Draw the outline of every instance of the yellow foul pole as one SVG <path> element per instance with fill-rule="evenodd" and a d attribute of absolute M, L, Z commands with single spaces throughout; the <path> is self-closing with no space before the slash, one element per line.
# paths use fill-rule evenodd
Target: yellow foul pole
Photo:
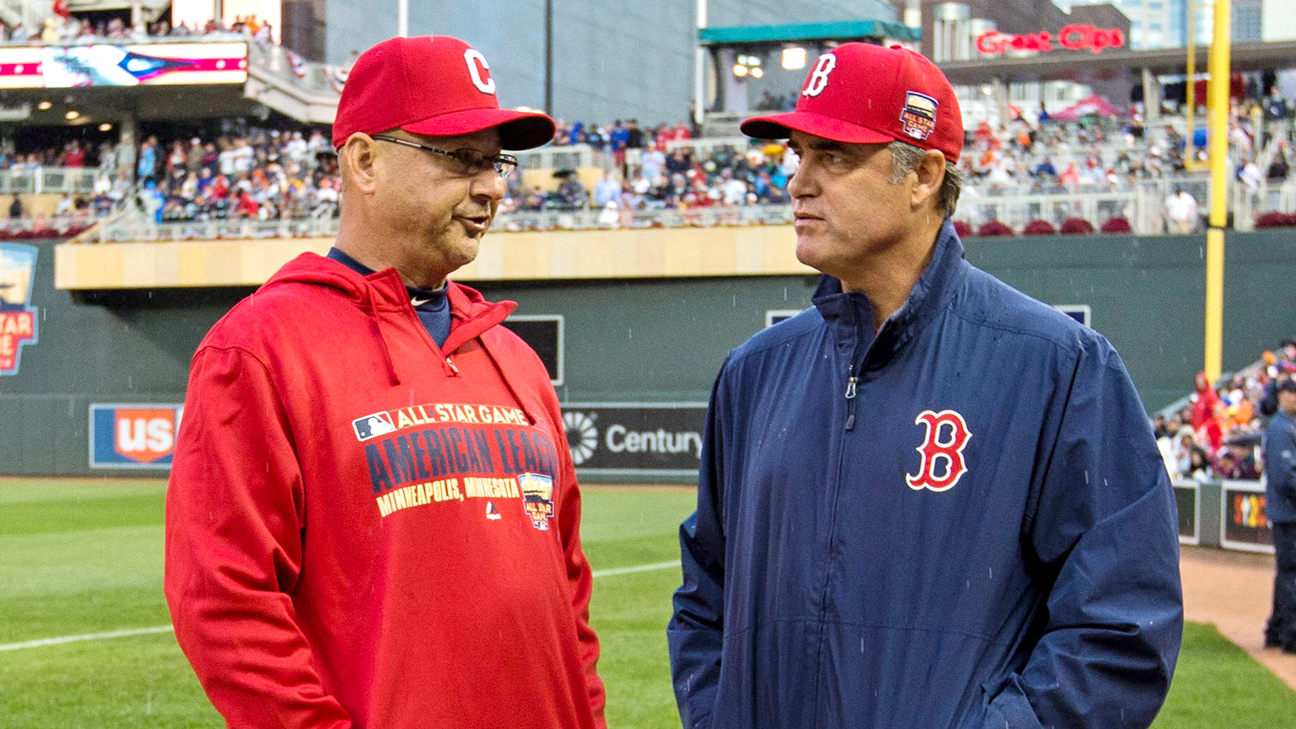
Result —
<path fill-rule="evenodd" d="M 1192 169 L 1193 165 L 1197 163 L 1194 142 L 1194 122 L 1196 108 L 1195 87 L 1196 61 L 1196 46 L 1194 20 L 1196 9 L 1196 0 L 1188 0 L 1186 45 L 1187 49 L 1185 91 L 1185 96 L 1187 112 L 1186 117 L 1186 134 L 1184 150 L 1184 163 L 1185 169 Z"/>
<path fill-rule="evenodd" d="M 1215 0 L 1213 38 L 1208 61 L 1210 77 L 1208 84 L 1209 150 L 1211 173 L 1209 220 L 1206 250 L 1206 290 L 1204 371 L 1212 383 L 1220 377 L 1222 366 L 1222 348 L 1225 228 L 1227 217 L 1227 186 L 1230 179 L 1228 153 L 1230 69 L 1231 0 Z"/>

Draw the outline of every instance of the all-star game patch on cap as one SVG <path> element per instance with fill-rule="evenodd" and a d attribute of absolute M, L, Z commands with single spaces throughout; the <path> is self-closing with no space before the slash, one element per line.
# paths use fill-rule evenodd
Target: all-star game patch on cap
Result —
<path fill-rule="evenodd" d="M 819 57 L 809 73 L 793 112 L 751 118 L 742 123 L 741 130 L 747 135 L 763 139 L 787 139 L 792 130 L 844 143 L 887 143 L 898 140 L 920 148 L 940 151 L 951 164 L 958 161 L 964 141 L 961 111 L 952 87 L 942 72 L 922 54 L 897 46 L 886 47 L 860 42 L 844 43 Z"/>
<path fill-rule="evenodd" d="M 458 136 L 498 127 L 503 150 L 522 150 L 540 146 L 554 139 L 555 122 L 545 114 L 501 109 L 496 92 L 496 84 L 484 55 L 463 41 L 449 36 L 397 37 L 379 43 L 360 56 L 349 73 L 339 103 L 331 137 L 335 149 L 341 148 L 354 133 L 376 134 L 399 128 L 414 134 L 433 136 Z"/>

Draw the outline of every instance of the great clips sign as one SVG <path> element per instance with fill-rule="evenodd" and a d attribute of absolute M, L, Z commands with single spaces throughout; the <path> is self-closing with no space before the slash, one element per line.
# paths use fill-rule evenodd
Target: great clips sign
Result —
<path fill-rule="evenodd" d="M 1104 50 L 1124 47 L 1126 43 L 1125 33 L 1119 28 L 1100 29 L 1088 24 L 1073 24 L 1065 27 L 1055 34 L 1045 31 L 1039 33 L 1016 35 L 1001 33 L 997 31 L 988 31 L 977 36 L 975 40 L 976 49 L 982 54 L 992 56 L 1001 55 L 1010 51 L 1029 52 L 1050 52 L 1060 49 L 1074 51 L 1088 50 L 1097 55 Z"/>
<path fill-rule="evenodd" d="M 118 469 L 170 469 L 175 442 L 184 406 L 176 404 L 91 404 L 89 415 L 89 465 L 93 468 Z"/>

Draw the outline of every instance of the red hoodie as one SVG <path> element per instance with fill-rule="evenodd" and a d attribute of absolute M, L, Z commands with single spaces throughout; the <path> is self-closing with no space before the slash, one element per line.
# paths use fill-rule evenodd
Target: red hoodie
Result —
<path fill-rule="evenodd" d="M 1205 436 L 1208 442 L 1211 456 L 1219 449 L 1223 436 L 1220 424 L 1215 414 L 1216 409 L 1220 404 L 1219 398 L 1203 371 L 1199 371 L 1195 378 L 1195 389 L 1197 396 L 1191 412 L 1191 426 L 1196 432 Z"/>
<path fill-rule="evenodd" d="M 489 304 L 474 290 L 450 283 L 451 331 L 444 347 L 437 347 L 420 323 L 398 274 L 391 269 L 365 277 L 332 260 L 304 253 L 218 322 L 195 353 L 168 493 L 165 588 L 178 640 L 213 703 L 232 727 L 430 727 L 603 728 L 604 691 L 595 670 L 599 643 L 587 621 L 592 575 L 579 541 L 580 498 L 556 397 L 538 356 L 500 324 L 515 304 Z"/>

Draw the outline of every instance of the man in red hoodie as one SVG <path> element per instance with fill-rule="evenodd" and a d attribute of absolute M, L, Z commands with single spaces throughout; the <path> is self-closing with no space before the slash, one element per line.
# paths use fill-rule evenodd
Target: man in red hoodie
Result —
<path fill-rule="evenodd" d="M 501 149 L 528 149 L 550 141 L 555 125 L 546 115 L 502 110 L 483 54 L 455 38 L 425 37 L 386 40 L 359 57 L 341 98 L 332 138 L 339 155 L 343 194 L 339 234 L 327 258 L 303 253 L 213 327 L 195 354 L 168 495 L 165 588 L 179 642 L 217 710 L 235 727 L 520 727 L 603 728 L 604 687 L 596 672 L 598 641 L 587 621 L 592 575 L 579 541 L 580 497 L 554 391 L 537 355 L 500 324 L 515 304 L 490 302 L 446 277 L 475 257 L 517 161 Z"/>

